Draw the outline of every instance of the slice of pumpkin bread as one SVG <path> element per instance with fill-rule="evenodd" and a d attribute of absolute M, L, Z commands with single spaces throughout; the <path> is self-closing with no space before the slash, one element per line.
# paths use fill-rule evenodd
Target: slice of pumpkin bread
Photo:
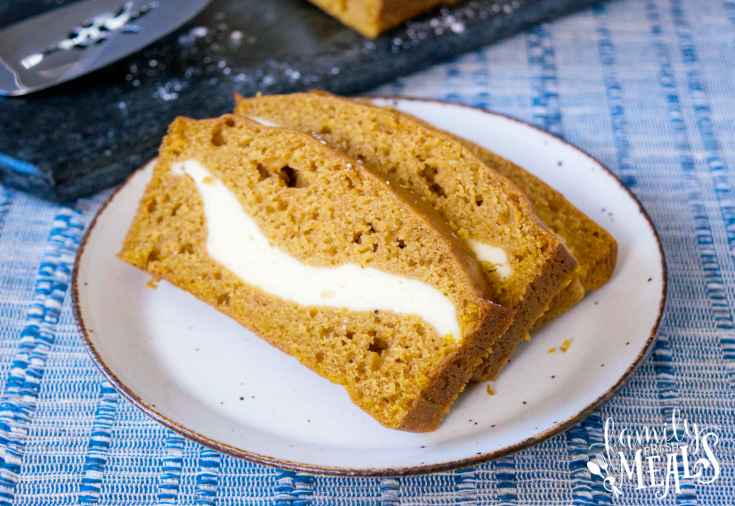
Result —
<path fill-rule="evenodd" d="M 562 289 L 577 264 L 556 236 L 549 232 L 537 218 L 522 191 L 508 180 L 488 168 L 467 149 L 446 135 L 409 119 L 393 111 L 351 101 L 323 93 L 266 96 L 247 99 L 237 96 L 236 113 L 288 128 L 309 132 L 350 156 L 355 158 L 430 202 L 475 252 L 485 271 L 486 277 L 501 304 L 514 310 L 513 324 L 495 344 L 489 356 L 475 374 L 475 380 L 494 378 L 554 296 Z"/>
<path fill-rule="evenodd" d="M 158 161 L 118 257 L 185 290 L 229 316 L 330 381 L 344 386 L 353 402 L 386 427 L 418 432 L 434 430 L 498 336 L 510 325 L 511 311 L 493 302 L 481 268 L 464 242 L 456 238 L 438 212 L 365 166 L 328 147 L 308 134 L 263 126 L 240 116 L 231 115 L 200 121 L 179 117 L 172 123 L 160 149 Z"/>
<path fill-rule="evenodd" d="M 567 286 L 553 298 L 544 314 L 534 323 L 533 329 L 539 328 L 565 312 L 582 299 L 587 291 L 592 291 L 604 285 L 611 277 L 615 268 L 618 248 L 615 239 L 604 229 L 564 198 L 564 196 L 537 177 L 510 161 L 468 140 L 439 129 L 407 113 L 400 112 L 400 114 L 427 127 L 432 128 L 452 138 L 467 148 L 488 167 L 512 181 L 521 189 L 529 200 L 534 211 L 544 224 L 559 237 L 578 263 Z"/>
<path fill-rule="evenodd" d="M 312 3 L 350 27 L 369 37 L 376 37 L 382 32 L 394 27 L 407 20 L 431 8 L 447 1 L 448 0 L 308 0 Z"/>

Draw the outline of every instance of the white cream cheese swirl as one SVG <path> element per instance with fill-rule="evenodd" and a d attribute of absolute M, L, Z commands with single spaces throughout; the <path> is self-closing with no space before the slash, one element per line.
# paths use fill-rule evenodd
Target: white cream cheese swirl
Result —
<path fill-rule="evenodd" d="M 327 306 L 359 311 L 387 310 L 402 314 L 417 314 L 435 328 L 439 335 L 460 341 L 462 337 L 455 308 L 451 301 L 435 288 L 423 282 L 352 264 L 346 264 L 336 267 L 319 267 L 307 265 L 271 244 L 253 219 L 246 213 L 234 194 L 195 159 L 173 164 L 171 171 L 176 174 L 187 174 L 194 182 L 203 200 L 208 232 L 206 245 L 209 255 L 245 282 L 261 289 L 272 295 L 307 306 Z"/>

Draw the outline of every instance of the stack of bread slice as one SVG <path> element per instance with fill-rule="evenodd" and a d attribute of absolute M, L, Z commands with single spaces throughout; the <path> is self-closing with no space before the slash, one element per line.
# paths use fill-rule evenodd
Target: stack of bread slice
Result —
<path fill-rule="evenodd" d="M 124 260 L 194 294 L 327 379 L 345 387 L 353 402 L 386 427 L 418 432 L 434 430 L 468 381 L 495 378 L 519 342 L 531 329 L 566 311 L 589 290 L 599 287 L 611 277 L 616 255 L 616 243 L 606 232 L 537 178 L 490 152 L 400 112 L 322 93 L 238 98 L 235 114 L 207 120 L 176 119 L 164 139 L 156 167 L 119 256 Z"/>
<path fill-rule="evenodd" d="M 561 314 L 582 298 L 585 292 L 603 285 L 613 273 L 618 247 L 610 235 L 542 181 L 510 162 L 466 140 L 453 136 L 404 113 L 338 97 L 321 92 L 304 94 L 265 96 L 246 99 L 239 96 L 235 112 L 269 124 L 311 133 L 348 155 L 359 159 L 385 176 L 393 177 L 432 204 L 474 251 L 498 300 L 514 312 L 513 324 L 496 343 L 491 353 L 474 375 L 475 381 L 495 379 L 521 339 L 526 337 L 536 322 L 546 322 Z"/>

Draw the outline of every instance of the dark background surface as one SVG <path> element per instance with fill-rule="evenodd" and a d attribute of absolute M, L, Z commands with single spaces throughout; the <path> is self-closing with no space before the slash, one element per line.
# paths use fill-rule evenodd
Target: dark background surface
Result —
<path fill-rule="evenodd" d="M 68 201 L 116 185 L 154 156 L 169 123 L 178 115 L 200 118 L 216 116 L 232 111 L 235 91 L 245 95 L 283 93 L 316 88 L 346 95 L 359 93 L 391 80 L 519 32 L 532 25 L 593 4 L 597 0 L 468 0 L 437 8 L 371 41 L 340 24 L 303 0 L 214 0 L 202 13 L 180 29 L 139 52 L 101 70 L 43 92 L 19 98 L 0 98 L 0 175 L 3 183 L 53 200 Z M 0 19 L 11 19 L 13 14 L 5 3 L 5 18 L 0 5 Z"/>

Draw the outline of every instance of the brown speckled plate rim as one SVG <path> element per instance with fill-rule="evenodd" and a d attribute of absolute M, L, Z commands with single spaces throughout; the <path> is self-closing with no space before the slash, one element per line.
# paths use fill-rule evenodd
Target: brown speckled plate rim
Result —
<path fill-rule="evenodd" d="M 323 475 L 367 478 L 411 476 L 453 470 L 483 463 L 507 456 L 530 447 L 565 431 L 584 419 L 605 404 L 623 388 L 637 371 L 652 351 L 658 330 L 664 314 L 667 298 L 667 267 L 661 240 L 650 217 L 638 199 L 613 172 L 592 156 L 566 141 L 533 125 L 506 115 L 462 104 L 430 99 L 412 98 L 389 96 L 367 96 L 364 98 L 388 100 L 394 103 L 401 101 L 436 103 L 475 110 L 486 114 L 498 116 L 533 128 L 555 138 L 593 160 L 610 175 L 638 206 L 656 240 L 661 258 L 662 280 L 662 293 L 657 318 L 643 349 L 630 366 L 614 385 L 580 412 L 555 426 L 517 443 L 498 450 L 463 459 L 440 463 L 407 467 L 355 469 L 314 465 L 289 461 L 258 454 L 216 441 L 183 426 L 156 411 L 155 407 L 147 404 L 122 382 L 117 377 L 104 362 L 91 341 L 86 328 L 79 303 L 78 268 L 88 239 L 94 229 L 98 218 L 118 194 L 141 169 L 135 173 L 113 193 L 101 208 L 89 226 L 80 244 L 72 274 L 72 303 L 75 319 L 83 342 L 95 365 L 110 382 L 117 391 L 148 416 L 177 433 L 195 442 L 222 453 L 256 463 L 288 470 L 305 472 Z"/>

